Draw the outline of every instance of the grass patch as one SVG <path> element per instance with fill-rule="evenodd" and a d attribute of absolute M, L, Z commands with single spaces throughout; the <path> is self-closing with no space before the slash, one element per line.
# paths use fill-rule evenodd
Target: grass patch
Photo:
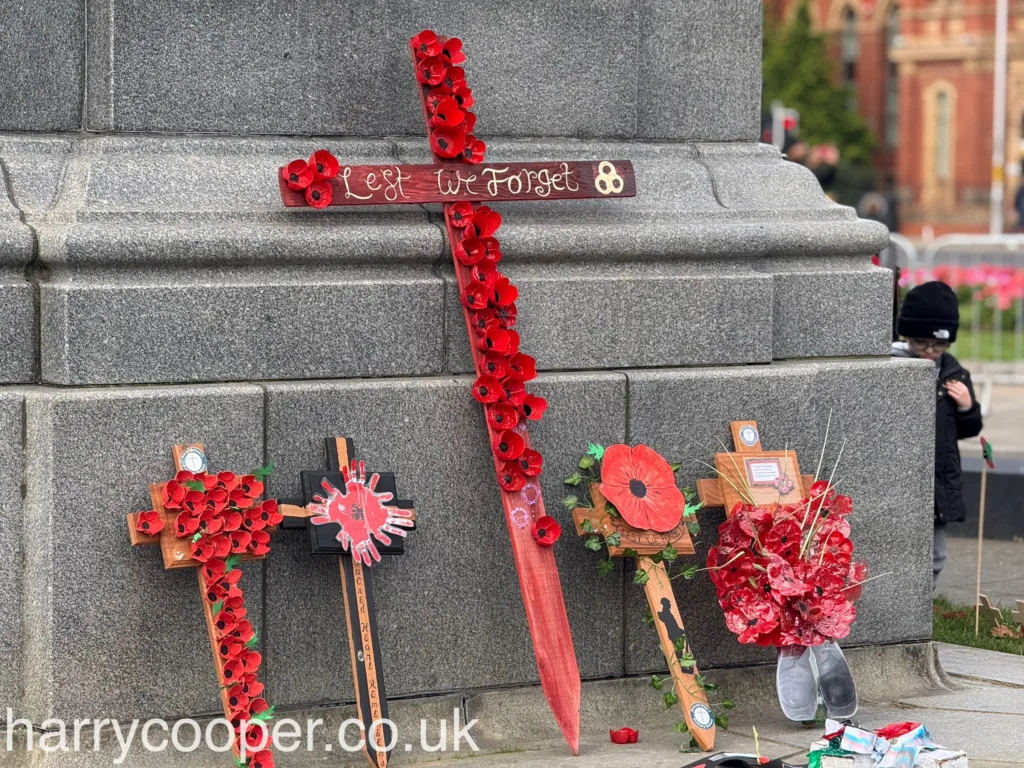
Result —
<path fill-rule="evenodd" d="M 974 647 L 1019 655 L 1024 655 L 1024 639 L 992 637 L 991 630 L 994 626 L 991 620 L 982 615 L 980 619 L 979 633 L 976 638 L 974 631 L 974 608 L 955 604 L 942 597 L 933 600 L 933 639 L 938 642 Z M 1004 624 L 1018 629 L 1018 625 L 1011 619 L 1009 610 L 1002 610 Z"/>
<path fill-rule="evenodd" d="M 998 361 L 1007 362 L 1024 359 L 1024 350 L 1018 348 L 1018 342 L 1013 330 L 1005 330 L 1001 333 L 998 346 L 996 342 L 996 334 L 991 330 L 982 329 L 976 334 L 973 329 L 962 324 L 958 332 L 958 339 L 951 347 L 950 352 L 959 359 L 964 360 Z"/>

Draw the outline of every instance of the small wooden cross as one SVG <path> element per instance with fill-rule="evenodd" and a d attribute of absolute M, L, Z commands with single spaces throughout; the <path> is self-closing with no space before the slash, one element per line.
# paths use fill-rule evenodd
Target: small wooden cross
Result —
<path fill-rule="evenodd" d="M 1002 621 L 1003 617 L 1000 609 L 992 603 L 986 595 L 981 595 L 978 604 L 980 615 L 990 619 L 996 627 L 1002 626 Z M 1017 607 L 1017 612 L 1021 608 L 1022 602 L 1018 600 Z M 1018 615 L 1017 613 L 1010 613 L 1016 619 Z"/>
<path fill-rule="evenodd" d="M 409 41 L 409 51 L 418 82 L 421 107 L 429 135 L 434 165 L 341 166 L 329 153 L 314 155 L 313 162 L 296 161 L 280 169 L 279 183 L 284 206 L 369 205 L 443 203 L 446 226 L 477 377 L 491 373 L 495 355 L 505 370 L 518 348 L 518 335 L 509 330 L 516 320 L 514 299 L 495 305 L 493 283 L 481 290 L 481 279 L 497 279 L 493 272 L 502 255 L 494 234 L 501 222 L 500 215 L 479 203 L 595 198 L 610 199 L 635 196 L 636 182 L 632 165 L 628 160 L 556 161 L 537 163 L 481 163 L 486 147 L 472 132 L 476 122 L 472 92 L 466 84 L 461 41 L 425 30 Z M 546 515 L 538 483 L 529 483 L 529 494 L 524 494 L 522 484 L 514 491 L 505 477 L 504 461 L 495 449 L 495 468 L 543 692 L 573 753 L 578 755 L 581 697 L 579 671 L 553 550 L 538 545 L 531 535 L 531 523 Z M 473 319 L 489 311 L 503 317 L 495 339 L 489 338 Z M 487 418 L 489 445 L 498 447 L 504 428 Z M 531 448 L 525 420 L 515 426 L 516 442 Z M 503 296 L 515 295 L 515 288 L 504 278 Z M 510 396 L 517 400 L 523 395 L 521 381 Z M 492 351 L 481 347 L 476 337 L 496 345 Z"/>
<path fill-rule="evenodd" d="M 229 613 L 220 609 L 216 614 L 214 608 L 227 602 L 216 597 L 218 574 L 212 567 L 213 559 L 205 564 L 192 557 L 193 536 L 179 536 L 175 525 L 180 512 L 166 508 L 164 500 L 165 483 L 150 483 L 149 490 L 153 511 L 129 513 L 127 519 L 132 546 L 160 545 L 165 569 L 193 568 L 197 572 L 202 604 L 220 689 L 220 696 L 225 719 L 237 728 L 241 709 L 247 712 L 249 702 L 261 696 L 263 686 L 253 676 L 261 661 L 260 655 L 253 649 L 246 650 L 232 636 L 244 622 L 250 642 L 255 643 L 254 632 L 245 617 L 244 597 L 236 597 L 237 605 L 230 608 L 231 618 L 220 614 Z M 196 474 L 208 472 L 208 465 L 203 443 L 174 445 L 172 451 L 176 470 Z M 234 756 L 248 759 L 250 766 L 266 765 L 272 759 L 262 749 L 254 756 L 245 733 L 236 736 L 233 746 Z M 152 518 L 164 523 L 158 534 L 148 535 L 140 529 L 140 520 L 149 525 Z M 244 554 L 236 556 L 238 561 L 265 559 L 265 554 Z M 240 751 L 240 740 L 245 740 L 246 754 Z M 242 665 L 234 663 L 244 658 Z M 242 531 L 245 536 L 256 536 Z M 260 534 L 270 533 L 261 529 Z"/>
<path fill-rule="evenodd" d="M 364 733 L 364 754 L 371 768 L 386 768 L 389 756 L 388 750 L 376 748 L 392 742 L 391 728 L 380 723 L 388 718 L 388 711 L 371 579 L 366 569 L 380 561 L 380 555 L 403 554 L 406 531 L 415 529 L 416 514 L 411 501 L 397 500 L 393 473 L 374 474 L 367 480 L 363 465 L 352 460 L 354 447 L 351 439 L 339 437 L 325 440 L 329 470 L 301 471 L 304 505 L 282 504 L 283 528 L 308 531 L 313 554 L 338 555 L 357 708 Z"/>
<path fill-rule="evenodd" d="M 620 516 L 612 517 L 607 511 L 606 500 L 595 482 L 590 488 L 594 506 L 573 509 L 573 517 L 578 535 L 586 536 L 598 533 L 605 537 L 618 535 L 618 545 L 608 544 L 609 557 L 621 557 L 635 553 L 638 569 L 645 571 L 648 577 L 644 587 L 661 646 L 671 673 L 681 709 L 690 733 L 703 751 L 711 751 L 714 746 L 716 728 L 714 714 L 708 705 L 705 692 L 697 682 L 698 670 L 692 656 L 670 578 L 662 561 L 651 559 L 671 544 L 680 555 L 694 555 L 695 551 L 684 517 L 674 529 L 666 533 L 632 528 Z"/>
<path fill-rule="evenodd" d="M 814 481 L 813 475 L 800 475 L 795 451 L 763 451 L 756 421 L 735 421 L 730 425 L 736 453 L 724 452 L 716 453 L 714 462 L 719 476 L 712 479 L 698 479 L 696 484 L 699 497 L 706 507 L 724 507 L 729 515 L 736 504 L 753 502 L 758 506 L 772 507 L 779 504 L 797 503 L 805 497 Z"/>

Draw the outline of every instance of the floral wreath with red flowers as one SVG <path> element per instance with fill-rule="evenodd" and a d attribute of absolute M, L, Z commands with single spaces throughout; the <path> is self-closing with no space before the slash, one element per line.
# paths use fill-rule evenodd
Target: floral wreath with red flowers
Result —
<path fill-rule="evenodd" d="M 856 616 L 855 600 L 859 599 L 867 574 L 866 564 L 854 561 L 848 518 L 853 509 L 851 497 L 838 494 L 831 483 L 823 480 L 813 483 L 809 496 L 797 504 L 783 505 L 773 509 L 738 502 L 719 529 L 719 543 L 708 551 L 707 566 L 729 629 L 736 634 L 741 643 L 769 646 L 812 646 L 846 637 Z"/>
<path fill-rule="evenodd" d="M 273 754 L 264 748 L 266 723 L 273 718 L 274 710 L 263 697 L 264 685 L 257 679 L 263 656 L 256 650 L 260 637 L 249 620 L 240 581 L 242 574 L 238 564 L 245 556 L 262 556 L 269 552 L 270 530 L 283 520 L 276 500 L 258 500 L 264 494 L 264 481 L 273 469 L 272 464 L 249 475 L 239 476 L 230 472 L 212 473 L 181 470 L 162 487 L 161 497 L 164 510 L 177 511 L 174 535 L 190 541 L 190 556 L 202 565 L 199 572 L 204 597 L 211 615 L 224 699 L 230 712 L 229 720 L 235 732 L 235 752 L 249 755 L 248 768 L 273 768 Z M 165 524 L 155 509 L 139 514 L 136 525 L 138 531 L 151 536 L 160 534 Z"/>
<path fill-rule="evenodd" d="M 594 490 L 604 497 L 604 513 L 639 531 L 669 532 L 683 523 L 692 537 L 699 535 L 700 527 L 696 514 L 704 504 L 690 502 L 695 496 L 693 489 L 678 489 L 675 476 L 681 464 L 670 462 L 647 446 L 618 444 L 606 447 L 592 441 L 572 473 L 563 482 L 575 491 L 563 500 L 565 509 L 595 508 Z M 606 536 L 597 529 L 588 517 L 582 523 L 585 546 L 592 551 L 605 553 L 596 566 L 600 574 L 606 576 L 615 571 L 615 560 L 609 550 L 622 544 L 618 531 Z M 699 571 L 698 565 L 679 563 L 680 552 L 670 542 L 661 552 L 651 556 L 652 561 L 663 563 L 670 580 L 692 580 Z M 728 712 L 734 708 L 734 701 L 717 694 L 718 687 L 701 672 L 694 680 L 705 692 L 710 706 L 715 712 L 715 725 L 728 729 L 729 719 Z M 670 681 L 653 674 L 648 685 L 661 693 L 666 708 L 676 707 L 679 700 Z M 647 571 L 638 567 L 633 578 L 634 585 L 646 585 L 650 578 Z M 681 663 L 687 670 L 697 665 L 693 654 L 683 654 Z M 686 720 L 679 720 L 674 727 L 681 733 L 689 732 Z M 649 608 L 643 619 L 646 625 L 653 626 L 655 619 Z M 622 552 L 623 557 L 638 557 L 637 551 L 627 549 Z M 700 747 L 692 735 L 687 752 Z M 676 647 L 681 654 L 684 647 Z"/>

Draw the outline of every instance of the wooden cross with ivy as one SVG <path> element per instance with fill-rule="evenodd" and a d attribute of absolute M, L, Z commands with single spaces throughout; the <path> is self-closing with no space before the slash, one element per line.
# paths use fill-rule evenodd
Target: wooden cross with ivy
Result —
<path fill-rule="evenodd" d="M 656 628 L 674 685 L 674 691 L 665 691 L 664 698 L 667 706 L 679 705 L 685 720 L 677 727 L 689 732 L 694 743 L 703 751 L 711 751 L 714 747 L 716 724 L 728 722 L 717 717 L 709 705 L 705 689 L 709 685 L 698 671 L 672 587 L 673 578 L 692 579 L 697 571 L 696 566 L 687 566 L 674 575 L 670 572 L 679 557 L 695 554 L 689 528 L 697 523 L 694 514 L 701 505 L 687 505 L 677 525 L 667 532 L 639 529 L 628 524 L 603 495 L 597 480 L 587 482 L 592 476 L 590 470 L 603 458 L 605 447 L 590 443 L 587 454 L 580 462 L 580 468 L 586 475 L 575 473 L 567 479 L 567 485 L 582 486 L 588 492 L 592 506 L 574 506 L 572 512 L 577 534 L 586 537 L 586 547 L 598 552 L 607 547 L 609 557 L 598 565 L 602 573 L 609 573 L 614 567 L 613 557 L 636 557 L 637 568 L 633 583 L 643 585 L 649 606 L 649 616 Z M 650 683 L 660 691 L 665 683 L 655 675 Z M 567 506 L 577 504 L 578 498 L 572 497 L 566 500 Z"/>

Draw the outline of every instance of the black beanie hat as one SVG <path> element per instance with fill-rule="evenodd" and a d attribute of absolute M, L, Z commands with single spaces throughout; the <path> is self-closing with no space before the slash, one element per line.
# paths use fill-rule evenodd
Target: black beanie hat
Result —
<path fill-rule="evenodd" d="M 955 292 L 945 283 L 938 281 L 931 281 L 915 287 L 908 292 L 903 302 L 897 322 L 897 333 L 906 338 L 932 338 L 942 341 L 952 342 L 956 340 L 959 318 L 958 300 Z"/>

